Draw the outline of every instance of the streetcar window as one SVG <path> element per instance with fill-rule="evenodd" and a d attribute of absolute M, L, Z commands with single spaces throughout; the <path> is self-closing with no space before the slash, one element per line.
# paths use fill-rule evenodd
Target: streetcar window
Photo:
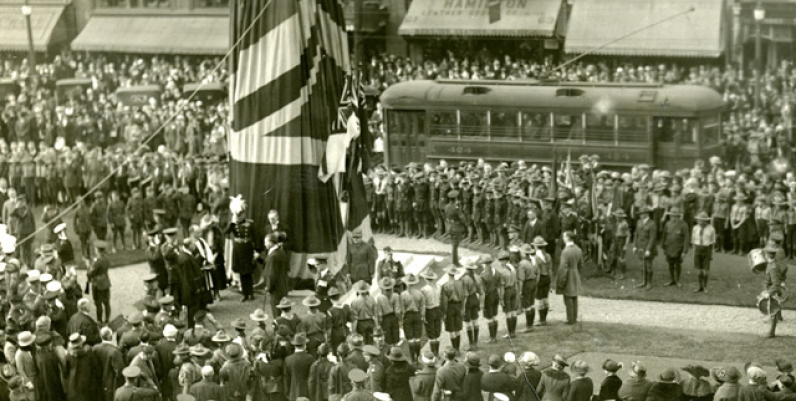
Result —
<path fill-rule="evenodd" d="M 617 138 L 619 143 L 632 142 L 647 142 L 647 118 L 638 116 L 617 116 Z"/>
<path fill-rule="evenodd" d="M 551 134 L 550 113 L 543 113 L 529 112 L 527 113 L 521 113 L 522 119 L 522 139 L 525 141 L 534 141 L 549 142 L 551 139 Z"/>
<path fill-rule="evenodd" d="M 586 142 L 614 142 L 614 127 L 615 115 L 604 115 L 586 114 Z"/>
<path fill-rule="evenodd" d="M 431 136 L 458 136 L 457 127 L 457 120 L 456 111 L 436 111 L 431 113 L 430 132 Z"/>
<path fill-rule="evenodd" d="M 421 135 L 425 135 L 425 112 L 421 111 L 413 111 L 391 110 L 387 112 L 387 135 L 393 145 L 398 146 L 408 146 L 406 140 L 410 134 Z"/>
<path fill-rule="evenodd" d="M 516 140 L 518 137 L 517 116 L 517 112 L 496 112 L 492 111 L 490 115 L 490 132 L 492 137 L 498 139 L 511 139 Z"/>
<path fill-rule="evenodd" d="M 668 117 L 653 117 L 653 136 L 658 143 L 674 143 L 674 123 L 672 118 Z"/>
<path fill-rule="evenodd" d="M 575 115 L 555 114 L 555 141 L 579 141 L 583 140 L 584 131 L 583 130 L 582 115 Z"/>
<path fill-rule="evenodd" d="M 703 121 L 703 125 L 701 133 L 702 143 L 707 144 L 717 144 L 720 140 L 720 126 L 718 117 L 709 117 Z"/>
<path fill-rule="evenodd" d="M 460 111 L 461 119 L 460 128 L 461 136 L 487 138 L 488 136 L 487 112 L 475 111 Z"/>
<path fill-rule="evenodd" d="M 697 140 L 698 130 L 698 122 L 694 119 L 690 119 L 684 118 L 675 120 L 674 129 L 676 138 L 679 137 L 681 144 L 695 144 Z"/>

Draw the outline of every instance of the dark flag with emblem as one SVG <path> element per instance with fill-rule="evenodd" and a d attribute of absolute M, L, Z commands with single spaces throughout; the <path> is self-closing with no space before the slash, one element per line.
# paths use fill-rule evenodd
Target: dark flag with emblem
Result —
<path fill-rule="evenodd" d="M 501 19 L 501 0 L 489 0 L 488 6 L 489 20 L 490 24 L 497 22 Z"/>
<path fill-rule="evenodd" d="M 291 229 L 290 247 L 291 253 L 290 277 L 304 279 L 312 277 L 305 266 L 308 255 L 335 252 L 346 238 L 336 189 L 332 182 L 324 182 L 318 178 L 331 130 L 338 117 L 338 108 L 346 73 L 350 69 L 344 16 L 337 0 L 250 0 L 231 2 L 231 39 L 234 46 L 230 68 L 231 130 L 229 135 L 230 167 L 230 191 L 232 195 L 242 194 L 249 204 L 248 217 L 254 220 L 254 227 L 265 227 L 269 210 L 277 210 L 286 226 Z M 255 234 L 257 243 L 262 243 L 262 232 Z"/>

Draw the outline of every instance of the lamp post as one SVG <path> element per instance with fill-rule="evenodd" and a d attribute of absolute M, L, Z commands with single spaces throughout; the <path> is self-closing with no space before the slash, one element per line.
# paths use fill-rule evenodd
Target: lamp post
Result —
<path fill-rule="evenodd" d="M 754 104 L 755 110 L 759 110 L 761 88 L 762 70 L 762 55 L 761 42 L 762 38 L 761 29 L 761 24 L 765 17 L 765 9 L 763 8 L 760 0 L 758 0 L 757 6 L 754 10 L 754 18 L 756 26 L 755 49 L 755 86 L 754 97 L 755 95 Z"/>
<path fill-rule="evenodd" d="M 21 13 L 25 16 L 27 29 L 28 45 L 29 57 L 28 61 L 29 67 L 29 78 L 32 79 L 36 74 L 35 72 L 36 58 L 33 40 L 31 21 L 32 8 L 28 4 L 28 0 L 25 0 L 25 4 L 21 8 Z"/>

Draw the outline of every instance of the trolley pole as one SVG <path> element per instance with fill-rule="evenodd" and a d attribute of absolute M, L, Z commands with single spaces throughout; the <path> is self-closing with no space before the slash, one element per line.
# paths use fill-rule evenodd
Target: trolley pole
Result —
<path fill-rule="evenodd" d="M 755 41 L 755 79 L 754 102 L 754 107 L 759 112 L 761 91 L 761 84 L 763 72 L 762 69 L 762 38 L 761 25 L 765 17 L 765 10 L 762 6 L 761 0 L 758 0 L 757 5 L 754 11 L 754 17 L 756 30 Z"/>
<path fill-rule="evenodd" d="M 29 79 L 32 80 L 36 74 L 36 57 L 33 39 L 31 20 L 32 9 L 29 4 L 29 0 L 25 0 L 24 4 L 21 8 L 21 11 L 25 18 L 26 22 L 28 45 L 28 57 Z"/>
<path fill-rule="evenodd" d="M 363 0 L 355 0 L 355 11 L 354 34 L 354 55 L 353 72 L 355 81 L 358 82 L 359 78 L 363 55 L 362 42 L 362 24 Z"/>

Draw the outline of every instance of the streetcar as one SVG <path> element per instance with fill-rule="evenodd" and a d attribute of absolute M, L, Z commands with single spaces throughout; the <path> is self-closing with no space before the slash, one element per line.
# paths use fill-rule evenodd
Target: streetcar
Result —
<path fill-rule="evenodd" d="M 386 89 L 380 97 L 384 112 L 385 155 L 387 166 L 402 166 L 412 162 L 422 163 L 444 159 L 450 162 L 483 160 L 490 162 L 522 160 L 541 163 L 565 159 L 569 154 L 574 159 L 583 154 L 600 156 L 602 165 L 623 169 L 642 163 L 672 170 L 694 166 L 694 160 L 722 154 L 721 133 L 722 116 L 725 106 L 722 96 L 713 89 L 701 86 L 679 85 L 518 81 L 416 80 L 396 84 Z"/>

